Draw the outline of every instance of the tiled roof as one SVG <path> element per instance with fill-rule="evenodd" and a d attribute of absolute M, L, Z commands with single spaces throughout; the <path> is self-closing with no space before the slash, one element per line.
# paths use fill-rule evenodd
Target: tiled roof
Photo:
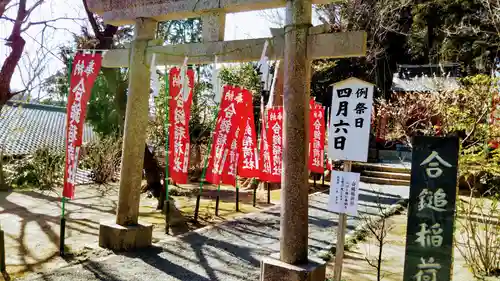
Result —
<path fill-rule="evenodd" d="M 457 90 L 460 86 L 457 77 L 459 74 L 459 64 L 438 64 L 436 65 L 398 65 L 398 72 L 393 74 L 393 83 L 391 89 L 392 91 L 401 92 L 435 92 L 451 90 Z"/>
<path fill-rule="evenodd" d="M 20 155 L 31 154 L 37 149 L 45 146 L 64 151 L 65 139 L 66 108 L 39 104 L 34 104 L 15 102 L 8 102 L 3 108 L 0 114 L 0 148 L 3 148 L 3 155 Z M 97 137 L 89 124 L 85 124 L 84 131 L 83 142 L 89 142 Z"/>

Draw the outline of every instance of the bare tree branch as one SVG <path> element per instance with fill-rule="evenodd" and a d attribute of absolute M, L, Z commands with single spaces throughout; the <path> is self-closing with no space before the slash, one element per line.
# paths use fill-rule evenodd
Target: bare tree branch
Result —
<path fill-rule="evenodd" d="M 16 21 L 17 20 L 4 16 L 0 16 L 0 20 L 5 20 L 15 23 Z"/>
<path fill-rule="evenodd" d="M 38 0 L 33 6 L 26 11 L 25 10 L 26 15 L 25 13 L 25 18 L 23 22 L 25 22 L 34 10 L 35 9 L 41 5 L 44 1 L 45 0 Z M 22 2 L 24 0 L 20 1 Z"/>
<path fill-rule="evenodd" d="M 12 0 L 0 0 L 0 16 L 2 16 L 5 12 L 6 11 L 11 7 L 13 6 L 7 7 L 7 6 L 10 2 Z"/>
<path fill-rule="evenodd" d="M 476 130 L 478 124 L 482 122 L 484 119 L 486 115 L 486 114 L 490 112 L 489 108 L 485 108 L 481 114 L 476 120 L 471 129 L 467 134 L 465 138 L 463 139 L 461 143 L 464 144 L 466 143 Z"/>
<path fill-rule="evenodd" d="M 86 0 L 83 0 L 83 4 L 89 21 L 91 25 L 95 35 L 97 38 L 101 33 L 101 31 L 98 25 L 93 13 L 89 10 L 88 5 Z"/>
<path fill-rule="evenodd" d="M 46 25 L 49 23 L 58 21 L 62 20 L 66 20 L 81 21 L 85 20 L 85 18 L 74 18 L 64 17 L 60 17 L 58 18 L 45 21 L 31 22 L 30 22 L 20 31 L 24 32 L 32 26 L 35 25 L 39 25 L 43 24 Z"/>
<path fill-rule="evenodd" d="M 31 7 L 27 7 L 27 0 L 21 0 L 8 6 L 12 0 L 0 0 L 0 19 L 12 22 L 12 29 L 5 45 L 11 48 L 10 52 L 2 64 L 0 70 L 0 106 L 4 105 L 7 101 L 15 95 L 21 93 L 31 90 L 44 69 L 46 53 L 37 52 L 34 58 L 36 62 L 32 60 L 29 55 L 24 56 L 27 60 L 25 65 L 26 71 L 20 71 L 21 75 L 21 79 L 25 87 L 25 89 L 15 91 L 10 88 L 10 84 L 16 69 L 19 69 L 19 64 L 23 55 L 26 42 L 21 34 L 30 35 L 24 32 L 31 26 L 44 24 L 45 26 L 42 31 L 42 41 L 44 41 L 45 31 L 47 27 L 54 28 L 53 26 L 48 25 L 48 23 L 57 21 L 64 18 L 60 18 L 39 22 L 30 22 L 24 28 L 23 26 L 28 20 L 33 11 L 44 3 L 44 0 L 36 0 Z M 6 9 L 17 7 L 16 18 L 11 18 L 4 15 Z M 43 43 L 40 47 L 44 48 Z"/>

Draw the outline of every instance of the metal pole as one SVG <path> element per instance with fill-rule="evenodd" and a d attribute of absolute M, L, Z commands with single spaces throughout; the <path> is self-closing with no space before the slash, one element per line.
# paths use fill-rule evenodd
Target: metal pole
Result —
<path fill-rule="evenodd" d="M 169 218 L 170 214 L 169 193 L 169 108 L 170 104 L 169 81 L 169 74 L 166 70 L 164 79 L 165 81 L 165 95 L 166 99 L 165 106 L 165 127 L 164 127 L 166 139 L 165 140 L 165 175 L 164 179 L 165 199 L 164 203 L 165 207 L 165 233 L 168 234 L 169 232 Z"/>
<path fill-rule="evenodd" d="M 217 193 L 216 202 L 215 211 L 215 215 L 218 216 L 219 214 L 219 210 L 220 194 L 220 183 L 218 186 Z"/>
<path fill-rule="evenodd" d="M 208 162 L 210 156 L 212 143 L 213 135 L 212 137 L 213 130 L 217 120 L 219 109 L 219 107 L 220 103 L 216 103 L 216 107 L 214 110 L 214 118 L 211 125 L 210 126 L 211 136 L 208 143 L 207 155 L 205 159 L 204 167 L 202 171 L 202 175 L 201 175 L 199 192 L 197 196 L 195 209 L 194 218 L 194 222 L 196 223 L 198 219 L 199 210 L 201 197 L 202 192 L 205 179 Z"/>
<path fill-rule="evenodd" d="M 267 185 L 267 204 L 271 204 L 271 184 L 267 182 L 263 184 Z"/>
<path fill-rule="evenodd" d="M 258 185 L 256 180 L 255 177 L 252 181 L 253 191 L 253 207 L 256 207 L 256 203 L 257 191 Z"/>
<path fill-rule="evenodd" d="M 6 272 L 6 266 L 5 255 L 6 257 L 5 250 L 5 243 L 4 236 L 4 232 L 0 227 L 0 272 Z"/>
<path fill-rule="evenodd" d="M 61 207 L 60 231 L 60 243 L 59 248 L 60 256 L 63 257 L 65 253 L 64 249 L 65 241 L 65 226 L 66 222 L 65 215 L 65 208 L 66 198 L 63 196 L 61 199 L 62 206 Z M 68 73 L 68 85 L 72 84 L 71 83 L 71 76 L 73 64 L 73 57 L 70 57 L 68 61 L 68 67 L 67 65 Z M 70 90 L 71 89 L 68 89 L 68 94 Z"/>
<path fill-rule="evenodd" d="M 65 255 L 65 226 L 66 222 L 65 215 L 65 206 L 66 198 L 64 197 L 62 197 L 62 212 L 60 222 L 60 239 L 59 252 L 61 257 Z"/>
<path fill-rule="evenodd" d="M 235 206 L 236 212 L 239 212 L 239 190 L 238 183 L 236 183 L 236 200 L 235 204 L 236 204 Z"/>
<path fill-rule="evenodd" d="M 343 264 L 344 249 L 345 239 L 345 234 L 347 226 L 347 215 L 344 213 L 339 213 L 339 220 L 337 234 L 336 252 L 334 268 L 334 281 L 341 281 L 342 268 Z M 344 172 L 350 172 L 352 165 L 352 161 L 344 161 Z"/>

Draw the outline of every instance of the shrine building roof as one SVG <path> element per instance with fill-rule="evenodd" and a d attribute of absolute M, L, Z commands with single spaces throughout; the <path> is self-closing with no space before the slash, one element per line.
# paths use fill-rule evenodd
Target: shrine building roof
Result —
<path fill-rule="evenodd" d="M 448 64 L 411 65 L 398 65 L 398 71 L 393 74 L 393 81 L 391 90 L 395 92 L 436 92 L 454 90 L 459 88 L 460 84 L 458 80 L 460 76 L 460 64 L 450 63 Z"/>
<path fill-rule="evenodd" d="M 66 113 L 66 108 L 54 106 L 13 101 L 9 101 L 3 108 L 0 114 L 0 149 L 3 149 L 3 155 L 8 156 L 24 155 L 31 154 L 40 148 L 45 147 L 64 151 L 65 139 Z M 85 124 L 84 128 L 83 143 L 88 142 L 97 138 L 97 135 L 93 132 L 92 128 L 89 124 Z"/>

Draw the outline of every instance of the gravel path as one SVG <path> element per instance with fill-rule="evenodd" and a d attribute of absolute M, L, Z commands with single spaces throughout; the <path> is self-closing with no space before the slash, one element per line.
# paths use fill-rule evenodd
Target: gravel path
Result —
<path fill-rule="evenodd" d="M 158 243 L 152 248 L 138 252 L 110 256 L 100 260 L 91 260 L 83 264 L 60 269 L 45 275 L 34 275 L 26 277 L 22 281 L 66 281 L 101 280 L 114 281 L 175 280 L 198 281 L 219 280 L 223 281 L 240 280 L 254 281 L 260 278 L 260 258 L 279 251 L 279 217 L 280 211 L 278 206 L 260 213 L 252 214 L 234 221 L 227 222 L 217 226 L 189 233 L 184 236 L 163 241 Z M 309 221 L 309 255 L 315 255 L 320 251 L 326 249 L 334 240 L 337 221 L 337 215 L 327 210 L 328 193 L 319 193 L 310 196 Z M 378 213 L 376 202 L 386 205 L 393 204 L 401 198 L 408 198 L 408 187 L 370 185 L 361 183 L 361 190 L 359 199 L 360 213 L 374 215 Z M 361 221 L 351 216 L 348 220 L 348 228 L 351 232 Z"/>

